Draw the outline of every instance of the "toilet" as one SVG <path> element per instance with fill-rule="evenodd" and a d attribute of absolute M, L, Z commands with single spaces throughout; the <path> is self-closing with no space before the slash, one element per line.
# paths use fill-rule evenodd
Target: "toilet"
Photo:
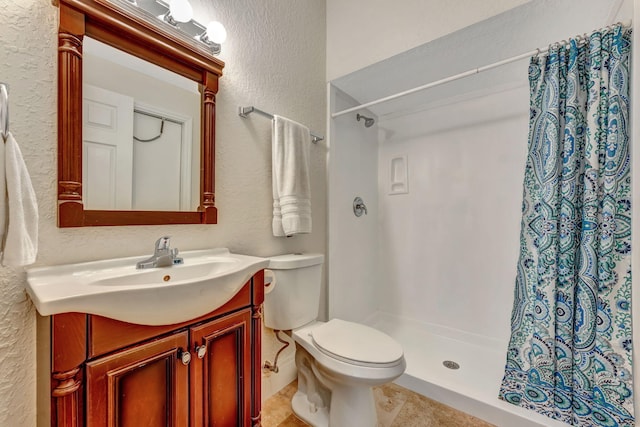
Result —
<path fill-rule="evenodd" d="M 264 314 L 265 326 L 277 330 L 290 331 L 296 346 L 295 360 L 298 373 L 298 389 L 292 400 L 292 408 L 297 416 L 314 427 L 373 427 L 378 426 L 372 387 L 393 381 L 404 372 L 406 366 L 402 346 L 389 336 L 371 327 L 339 319 L 332 319 L 325 323 L 317 320 L 320 299 L 322 266 L 325 257 L 321 254 L 289 254 L 271 257 L 269 266 L 265 273 L 265 291 Z"/>

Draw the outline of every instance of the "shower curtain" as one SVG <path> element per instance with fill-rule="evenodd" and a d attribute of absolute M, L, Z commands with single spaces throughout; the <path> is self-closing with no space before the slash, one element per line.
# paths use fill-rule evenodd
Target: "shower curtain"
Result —
<path fill-rule="evenodd" d="M 630 30 L 619 26 L 598 31 L 583 39 L 571 39 L 566 45 L 552 44 L 546 57 L 532 57 L 529 69 L 530 101 L 529 145 L 525 173 L 519 257 L 506 367 L 499 396 L 503 400 L 575 426 L 633 426 L 631 318 L 631 193 L 629 143 L 629 74 Z"/>

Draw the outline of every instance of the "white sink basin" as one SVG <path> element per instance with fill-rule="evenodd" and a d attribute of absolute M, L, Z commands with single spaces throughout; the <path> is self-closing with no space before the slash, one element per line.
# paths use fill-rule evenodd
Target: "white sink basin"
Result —
<path fill-rule="evenodd" d="M 230 253 L 227 248 L 180 252 L 185 264 L 159 268 L 136 269 L 136 263 L 149 257 L 133 257 L 31 269 L 27 270 L 27 291 L 40 314 L 45 316 L 69 312 L 89 313 L 137 324 L 150 325 L 168 325 L 190 320 L 219 308 L 232 298 L 255 273 L 269 265 L 269 259 Z"/>

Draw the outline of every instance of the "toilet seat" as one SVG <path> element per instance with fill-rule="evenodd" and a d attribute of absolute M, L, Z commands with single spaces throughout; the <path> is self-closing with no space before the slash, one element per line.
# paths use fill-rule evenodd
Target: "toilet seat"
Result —
<path fill-rule="evenodd" d="M 373 328 L 360 324 L 337 319 L 333 319 L 313 329 L 310 334 L 312 340 L 317 349 L 328 356 L 350 364 L 369 367 L 382 368 L 395 366 L 403 361 L 403 351 L 401 345 L 389 336 Z"/>

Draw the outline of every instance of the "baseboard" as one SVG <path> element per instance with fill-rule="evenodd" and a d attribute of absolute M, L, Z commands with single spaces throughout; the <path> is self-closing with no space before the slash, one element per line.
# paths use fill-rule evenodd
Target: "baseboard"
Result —
<path fill-rule="evenodd" d="M 264 401 L 281 390 L 297 378 L 297 370 L 295 364 L 295 359 L 292 354 L 291 357 L 283 358 L 278 361 L 278 373 L 263 370 L 262 377 L 262 401 Z"/>

